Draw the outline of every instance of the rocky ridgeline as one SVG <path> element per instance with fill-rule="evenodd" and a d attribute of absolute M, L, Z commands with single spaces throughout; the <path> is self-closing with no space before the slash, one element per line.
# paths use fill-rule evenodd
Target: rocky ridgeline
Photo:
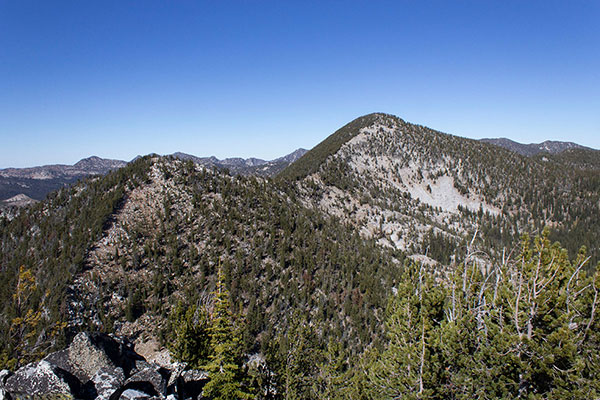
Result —
<path fill-rule="evenodd" d="M 203 371 L 187 369 L 185 364 L 177 363 L 166 366 L 161 366 L 147 361 L 133 350 L 133 345 L 125 339 L 100 333 L 79 333 L 68 348 L 51 354 L 40 361 L 23 366 L 14 373 L 6 370 L 0 371 L 0 400 L 35 399 L 127 400 L 160 399 L 176 400 L 181 399 L 202 399 L 202 387 L 208 381 L 208 374 Z"/>

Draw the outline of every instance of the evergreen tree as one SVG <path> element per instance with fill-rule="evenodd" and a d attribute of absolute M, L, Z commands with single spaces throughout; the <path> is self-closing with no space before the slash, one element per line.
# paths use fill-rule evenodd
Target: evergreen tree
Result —
<path fill-rule="evenodd" d="M 324 353 L 321 361 L 318 366 L 319 371 L 316 381 L 316 390 L 319 399 L 341 400 L 350 398 L 353 387 L 352 373 L 349 369 L 348 356 L 342 343 L 331 338 Z"/>
<path fill-rule="evenodd" d="M 172 342 L 168 345 L 171 355 L 175 360 L 185 362 L 192 368 L 200 368 L 208 363 L 209 345 L 210 338 L 208 334 L 209 318 L 208 314 L 205 308 L 201 306 L 192 306 L 185 308 L 182 303 L 178 303 L 171 317 L 171 326 L 175 336 Z"/>
<path fill-rule="evenodd" d="M 484 268 L 476 264 L 458 267 L 443 285 L 436 283 L 432 274 L 414 266 L 410 267 L 392 300 L 386 326 L 389 340 L 385 349 L 374 357 L 367 375 L 368 394 L 374 399 L 402 398 L 427 399 L 524 398 L 531 399 L 596 398 L 600 392 L 598 379 L 600 342 L 597 328 L 599 324 L 597 314 L 600 273 L 586 274 L 585 267 L 588 260 L 583 249 L 574 261 L 570 261 L 566 251 L 557 244 L 551 245 L 546 231 L 532 242 L 524 238 L 518 258 L 494 268 Z"/>
<path fill-rule="evenodd" d="M 439 381 L 440 367 L 438 356 L 437 323 L 443 316 L 444 292 L 441 287 L 434 285 L 433 276 L 425 271 L 423 267 L 411 264 L 404 272 L 396 294 L 391 301 L 388 311 L 389 316 L 386 323 L 388 342 L 388 346 L 374 362 L 368 375 L 369 391 L 372 398 L 396 398 L 417 399 L 431 397 L 435 392 Z"/>
<path fill-rule="evenodd" d="M 319 399 L 318 391 L 314 380 L 318 373 L 318 366 L 322 359 L 322 350 L 320 349 L 318 336 L 313 326 L 309 324 L 305 317 L 301 316 L 298 312 L 291 317 L 290 325 L 285 335 L 280 335 L 279 339 L 282 362 L 282 377 L 281 388 L 284 394 L 285 400 L 309 399 Z"/>
<path fill-rule="evenodd" d="M 230 304 L 229 293 L 224 284 L 225 277 L 221 267 L 219 267 L 216 291 L 214 295 L 214 307 L 212 312 L 210 325 L 208 332 L 210 338 L 209 347 L 209 362 L 206 367 L 210 375 L 210 380 L 203 389 L 204 396 L 216 400 L 249 399 L 255 397 L 250 392 L 247 386 L 249 379 L 242 363 L 242 355 L 241 346 L 242 338 L 241 331 L 236 327 Z"/>
<path fill-rule="evenodd" d="M 14 369 L 44 356 L 51 345 L 41 346 L 53 341 L 67 325 L 61 321 L 49 322 L 44 316 L 42 311 L 46 307 L 45 300 L 48 296 L 48 292 L 40 294 L 36 280 L 31 270 L 22 265 L 19 269 L 15 291 L 13 295 L 13 307 L 9 328 L 9 337 L 0 354 L 0 366 Z"/>

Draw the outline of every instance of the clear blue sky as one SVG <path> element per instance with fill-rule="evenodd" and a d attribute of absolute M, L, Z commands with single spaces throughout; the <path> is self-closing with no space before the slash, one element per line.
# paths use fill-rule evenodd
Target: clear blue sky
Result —
<path fill-rule="evenodd" d="M 466 137 L 508 137 L 521 142 L 538 142 L 546 139 L 569 140 L 600 149 L 600 1 L 540 1 L 462 1 L 182 1 L 0 0 L 0 167 L 71 163 L 90 155 L 128 160 L 139 154 L 185 152 L 201 156 L 274 158 L 300 147 L 310 148 L 353 118 L 378 110 L 443 131 Z"/>

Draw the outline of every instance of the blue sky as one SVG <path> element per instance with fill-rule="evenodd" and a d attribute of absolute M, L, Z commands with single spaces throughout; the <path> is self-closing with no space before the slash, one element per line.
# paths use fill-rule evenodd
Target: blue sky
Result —
<path fill-rule="evenodd" d="M 526 143 L 548 139 L 573 141 L 600 149 L 600 1 L 481 1 L 180 1 L 59 1 L 0 0 L 0 167 L 17 167 L 56 163 L 72 163 L 90 155 L 128 160 L 139 154 L 185 152 L 201 156 L 274 158 L 300 147 L 310 148 L 353 118 L 375 111 L 392 113 L 408 121 L 464 137 L 506 137 Z"/>

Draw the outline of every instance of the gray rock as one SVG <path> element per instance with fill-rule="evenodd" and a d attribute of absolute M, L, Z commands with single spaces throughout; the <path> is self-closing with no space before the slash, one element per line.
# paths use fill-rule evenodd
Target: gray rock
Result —
<path fill-rule="evenodd" d="M 136 373 L 126 380 L 125 385 L 127 387 L 133 387 L 137 385 L 144 385 L 143 391 L 144 390 L 149 393 L 148 383 L 153 389 L 151 395 L 166 395 L 167 387 L 167 380 L 165 376 L 167 374 L 157 368 L 150 365 L 150 366 Z"/>
<path fill-rule="evenodd" d="M 184 370 L 187 368 L 187 364 L 183 363 L 176 363 L 172 365 L 171 373 L 167 385 L 167 395 L 176 394 L 176 398 L 185 399 L 192 398 L 194 399 L 201 395 L 202 390 L 208 379 L 209 374 L 207 372 L 199 370 Z"/>
<path fill-rule="evenodd" d="M 50 354 L 43 359 L 51 364 L 56 366 L 74 375 L 75 375 L 73 366 L 70 361 L 69 357 L 69 353 L 68 349 L 64 349 Z"/>
<path fill-rule="evenodd" d="M 195 382 L 200 381 L 204 381 L 208 380 L 209 375 L 208 372 L 199 370 L 187 370 L 189 371 L 184 371 L 181 375 L 182 378 L 185 383 Z"/>
<path fill-rule="evenodd" d="M 130 376 L 131 372 L 136 370 L 136 363 L 142 363 L 139 365 L 144 365 L 145 360 L 131 349 L 132 345 L 122 339 L 99 333 L 82 332 L 75 337 L 68 349 L 68 361 L 71 367 L 71 372 L 83 382 L 87 382 L 99 371 L 103 368 L 108 370 L 112 369 L 121 368 L 126 377 Z M 63 358 L 57 357 L 61 363 Z"/>
<path fill-rule="evenodd" d="M 98 400 L 107 400 L 121 388 L 125 380 L 125 376 L 123 370 L 120 368 L 113 369 L 107 368 L 101 368 L 90 381 L 92 392 L 92 397 Z"/>
<path fill-rule="evenodd" d="M 209 374 L 207 372 L 199 370 L 189 370 L 183 372 L 180 377 L 180 390 L 178 393 L 181 398 L 191 398 L 195 399 L 197 398 L 201 398 L 202 391 L 205 384 L 207 383 Z"/>
<path fill-rule="evenodd" d="M 0 400 L 10 400 L 10 397 L 6 392 L 4 388 L 6 380 L 12 375 L 12 372 L 11 372 L 7 370 L 4 370 L 0 371 Z"/>
<path fill-rule="evenodd" d="M 73 372 L 82 382 L 86 382 L 92 378 L 101 369 L 116 369 L 117 365 L 114 364 L 108 355 L 106 347 L 114 347 L 113 352 L 118 352 L 118 345 L 110 343 L 107 339 L 106 343 L 101 343 L 100 337 L 90 333 L 82 332 L 75 337 L 68 349 L 68 358 L 73 367 Z"/>
<path fill-rule="evenodd" d="M 13 398 L 30 398 L 35 395 L 44 398 L 57 396 L 63 399 L 129 400 L 150 399 L 165 400 L 167 393 L 176 393 L 179 398 L 179 392 L 174 386 L 173 390 L 167 391 L 171 371 L 148 362 L 133 350 L 131 344 L 125 339 L 98 333 L 79 333 L 68 348 L 51 354 L 38 363 L 32 363 L 20 369 L 14 374 L 9 371 L 0 371 L 0 400 L 9 400 Z M 177 383 L 188 384 L 187 389 L 194 387 L 198 380 L 206 379 L 207 374 L 201 371 L 184 371 L 185 364 L 175 366 L 175 379 Z"/>
<path fill-rule="evenodd" d="M 152 396 L 148 395 L 148 394 L 138 390 L 132 389 L 128 389 L 121 393 L 119 400 L 148 400 L 152 398 Z"/>
<path fill-rule="evenodd" d="M 177 386 L 181 375 L 187 367 L 187 363 L 178 363 L 173 364 L 167 386 L 169 393 L 178 392 Z"/>
<path fill-rule="evenodd" d="M 135 360 L 134 361 L 134 365 L 132 370 L 131 371 L 131 377 L 140 371 L 147 369 L 152 368 L 153 368 L 152 364 L 148 362 L 144 359 L 137 359 Z"/>
<path fill-rule="evenodd" d="M 12 374 L 12 372 L 8 370 L 1 370 L 0 373 L 0 388 L 3 388 L 6 381 Z"/>
<path fill-rule="evenodd" d="M 40 395 L 44 396 L 51 395 L 62 395 L 66 398 L 75 398 L 79 391 L 79 382 L 71 375 L 67 372 L 46 361 L 39 361 L 41 362 L 29 364 L 16 371 L 14 375 L 8 377 L 5 387 L 6 392 L 16 396 L 17 398 L 21 395 Z"/>

